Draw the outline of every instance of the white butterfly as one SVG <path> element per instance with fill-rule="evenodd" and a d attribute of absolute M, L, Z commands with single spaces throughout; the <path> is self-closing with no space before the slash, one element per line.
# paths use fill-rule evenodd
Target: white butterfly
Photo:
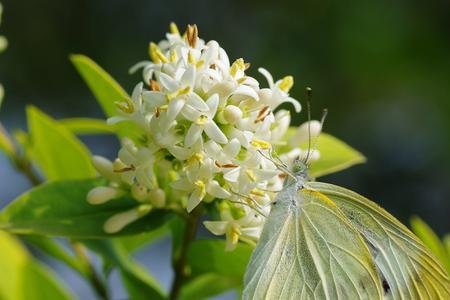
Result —
<path fill-rule="evenodd" d="M 258 243 L 247 267 L 244 282 L 243 299 L 351 299 L 441 299 L 446 300 L 450 299 L 450 283 L 448 275 L 425 246 L 403 225 L 391 215 L 371 201 L 349 190 L 329 184 L 307 181 L 306 168 L 302 163 L 300 172 L 295 173 L 295 179 L 288 180 L 283 189 L 277 196 Z"/>

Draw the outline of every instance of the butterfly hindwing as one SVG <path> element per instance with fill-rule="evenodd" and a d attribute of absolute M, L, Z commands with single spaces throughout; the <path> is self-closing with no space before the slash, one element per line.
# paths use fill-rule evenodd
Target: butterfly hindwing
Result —
<path fill-rule="evenodd" d="M 333 202 L 319 193 L 305 188 L 298 191 L 294 185 L 286 188 L 277 195 L 276 204 L 269 215 L 259 242 L 248 265 L 245 277 L 245 288 L 243 294 L 244 299 L 381 299 L 382 291 L 381 281 L 378 276 L 369 251 L 361 236 L 340 211 Z"/>
<path fill-rule="evenodd" d="M 418 238 L 413 235 L 406 227 L 383 209 L 371 201 L 349 190 L 329 184 L 316 182 L 307 184 L 312 188 L 324 194 L 334 202 L 361 234 L 369 245 L 376 264 L 383 282 L 385 293 L 385 299 L 405 299 L 412 300 L 419 299 L 423 300 L 430 299 L 450 299 L 450 284 L 449 277 L 434 257 Z"/>

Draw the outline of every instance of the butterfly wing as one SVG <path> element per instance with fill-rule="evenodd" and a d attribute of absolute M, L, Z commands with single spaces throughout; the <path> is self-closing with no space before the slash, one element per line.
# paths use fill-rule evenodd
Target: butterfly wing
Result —
<path fill-rule="evenodd" d="M 397 220 L 383 209 L 371 201 L 349 190 L 329 184 L 315 182 L 307 185 L 324 194 L 332 200 L 364 237 L 370 246 L 373 257 L 383 281 L 385 292 L 385 299 L 450 299 L 450 283 L 448 275 L 422 242 Z"/>
<path fill-rule="evenodd" d="M 302 189 L 297 193 L 296 189 L 280 192 L 277 197 L 277 204 L 273 207 L 264 227 L 261 237 L 248 265 L 244 281 L 243 299 L 382 299 L 382 292 L 381 281 L 378 276 L 368 248 L 361 236 L 334 204 L 326 197 L 312 190 Z"/>

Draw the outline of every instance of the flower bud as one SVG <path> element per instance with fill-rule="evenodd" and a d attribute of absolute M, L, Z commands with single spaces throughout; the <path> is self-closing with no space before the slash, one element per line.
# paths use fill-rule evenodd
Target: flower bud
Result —
<path fill-rule="evenodd" d="M 149 199 L 149 194 L 148 189 L 144 186 L 138 183 L 134 183 L 131 187 L 131 193 L 133 197 L 133 198 L 140 202 L 147 202 Z"/>
<path fill-rule="evenodd" d="M 95 205 L 100 204 L 102 204 L 112 199 L 117 198 L 123 195 L 124 191 L 120 189 L 111 187 L 107 187 L 99 186 L 101 187 L 96 187 L 89 191 L 87 195 L 87 201 L 91 204 Z"/>
<path fill-rule="evenodd" d="M 100 174 L 102 176 L 106 178 L 111 181 L 116 181 L 117 177 L 115 173 L 113 172 L 114 168 L 113 167 L 113 163 L 109 160 L 101 156 L 96 155 L 92 157 L 92 162 L 94 167 Z"/>
<path fill-rule="evenodd" d="M 151 205 L 140 205 L 139 207 L 123 212 L 114 215 L 108 219 L 105 223 L 103 227 L 105 232 L 111 234 L 116 233 L 123 229 L 124 227 L 133 222 L 144 216 L 150 212 L 152 208 Z"/>
<path fill-rule="evenodd" d="M 158 188 L 151 190 L 149 194 L 149 198 L 151 202 L 152 205 L 156 208 L 163 208 L 165 205 L 166 201 L 166 197 L 165 193 L 162 189 Z"/>
<path fill-rule="evenodd" d="M 234 124 L 236 123 L 242 118 L 243 114 L 240 108 L 236 106 L 232 105 L 227 105 L 229 106 L 226 106 L 223 113 L 223 117 L 227 123 L 228 122 L 230 124 Z"/>

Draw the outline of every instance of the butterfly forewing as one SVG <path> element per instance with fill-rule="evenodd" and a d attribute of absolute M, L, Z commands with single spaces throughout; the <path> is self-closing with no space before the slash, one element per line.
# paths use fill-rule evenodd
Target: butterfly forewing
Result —
<path fill-rule="evenodd" d="M 278 194 L 276 204 L 273 208 L 264 227 L 262 235 L 249 263 L 245 277 L 243 299 L 381 299 L 382 291 L 381 281 L 371 258 L 369 250 L 358 231 L 349 223 L 333 202 L 326 197 L 312 190 L 304 189 L 298 190 L 294 185 L 286 188 Z"/>
<path fill-rule="evenodd" d="M 406 299 L 410 300 L 421 299 L 450 299 L 450 283 L 448 275 L 427 248 L 403 225 L 391 215 L 371 201 L 349 190 L 329 184 L 315 182 L 308 185 L 324 194 L 332 200 L 364 237 L 370 248 L 381 277 L 385 293 L 385 299 Z"/>

